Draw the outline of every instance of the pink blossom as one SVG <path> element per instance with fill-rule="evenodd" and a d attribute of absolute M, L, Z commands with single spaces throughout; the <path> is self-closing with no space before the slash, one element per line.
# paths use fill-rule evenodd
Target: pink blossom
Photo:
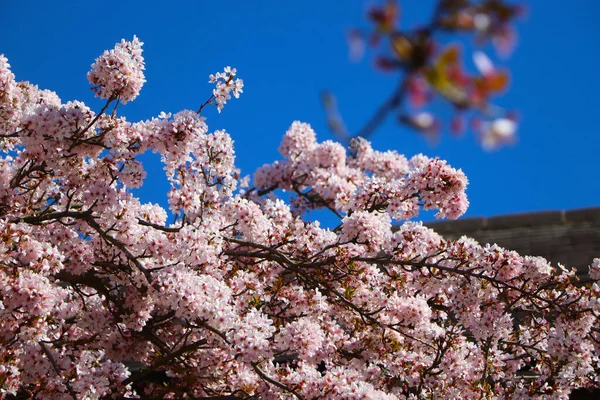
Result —
<path fill-rule="evenodd" d="M 119 43 L 115 45 L 114 49 L 105 52 L 100 56 L 96 60 L 87 76 L 90 83 L 95 86 L 93 88 L 99 98 L 109 99 L 118 97 L 123 104 L 135 99 L 139 93 L 146 80 L 143 72 L 145 68 L 144 61 L 142 54 L 142 43 L 135 35 L 132 41 L 127 41 L 124 39 Z"/>
<path fill-rule="evenodd" d="M 600 258 L 595 258 L 589 268 L 589 275 L 590 279 L 595 280 L 600 280 Z"/>
<path fill-rule="evenodd" d="M 316 134 L 308 124 L 295 121 L 286 133 L 280 146 L 279 147 L 279 151 L 282 156 L 292 160 L 304 151 L 311 151 L 314 147 L 316 143 Z"/>
<path fill-rule="evenodd" d="M 213 96 L 217 105 L 218 112 L 221 112 L 227 101 L 231 99 L 231 93 L 237 99 L 243 91 L 243 79 L 236 78 L 237 70 L 228 66 L 229 67 L 225 67 L 224 72 L 209 75 L 209 83 L 216 83 L 216 87 L 213 91 Z"/>
<path fill-rule="evenodd" d="M 357 211 L 346 217 L 342 221 L 341 230 L 339 238 L 341 243 L 352 242 L 363 245 L 370 251 L 375 252 L 384 247 L 391 233 L 391 222 L 388 216 L 384 214 L 379 215 L 363 211 Z"/>

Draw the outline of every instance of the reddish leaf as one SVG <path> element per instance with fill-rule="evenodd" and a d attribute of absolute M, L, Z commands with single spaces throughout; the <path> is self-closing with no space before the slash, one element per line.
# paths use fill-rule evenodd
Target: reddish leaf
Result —
<path fill-rule="evenodd" d="M 464 116 L 460 114 L 456 114 L 458 115 L 455 115 L 451 122 L 451 129 L 452 133 L 456 136 L 460 136 L 464 133 L 465 129 L 466 122 Z"/>
<path fill-rule="evenodd" d="M 507 88 L 509 81 L 509 73 L 506 71 L 497 71 L 485 77 L 484 79 L 487 91 L 492 92 L 496 92 L 501 91 Z"/>
<path fill-rule="evenodd" d="M 406 60 L 411 58 L 413 54 L 413 45 L 409 39 L 405 36 L 401 35 L 395 35 L 391 37 L 391 46 L 394 53 L 400 60 Z"/>
<path fill-rule="evenodd" d="M 438 68 L 445 68 L 450 65 L 458 62 L 460 54 L 460 50 L 459 46 L 455 44 L 452 44 L 447 47 L 439 57 L 436 63 Z"/>

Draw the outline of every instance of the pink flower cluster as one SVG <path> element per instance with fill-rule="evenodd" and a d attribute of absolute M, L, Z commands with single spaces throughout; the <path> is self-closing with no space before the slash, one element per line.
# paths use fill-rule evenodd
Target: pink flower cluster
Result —
<path fill-rule="evenodd" d="M 145 68 L 142 53 L 142 43 L 135 35 L 132 41 L 127 41 L 124 39 L 111 50 L 104 52 L 101 56 L 97 58 L 90 71 L 87 77 L 98 97 L 106 99 L 117 98 L 124 104 L 136 98 L 145 82 L 145 77 L 143 72 Z"/>
<path fill-rule="evenodd" d="M 286 134 L 279 148 L 280 152 L 287 160 L 263 166 L 255 173 L 254 180 L 259 192 L 277 187 L 294 193 L 296 204 L 300 205 L 299 212 L 304 208 L 328 208 L 350 213 L 358 210 L 388 212 L 391 217 L 398 220 L 409 219 L 417 215 L 420 207 L 438 210 L 437 217 L 457 218 L 465 212 L 468 204 L 465 192 L 467 180 L 463 172 L 450 167 L 444 161 L 419 155 L 407 161 L 405 157 L 394 152 L 380 152 L 373 150 L 367 141 L 358 138 L 353 145 L 356 155 L 348 156 L 340 144 L 328 141 L 318 144 L 313 130 L 306 124 L 295 122 Z"/>
<path fill-rule="evenodd" d="M 237 99 L 243 91 L 243 79 L 236 78 L 237 70 L 228 66 L 229 67 L 225 67 L 224 72 L 217 72 L 214 76 L 213 74 L 209 75 L 209 82 L 217 84 L 213 92 L 213 96 L 217 105 L 217 108 L 220 113 L 227 101 L 231 99 L 231 93 Z"/>
<path fill-rule="evenodd" d="M 262 167 L 254 175 L 254 186 L 246 188 L 235 166 L 233 140 L 224 130 L 210 133 L 205 120 L 192 110 L 133 123 L 115 113 L 95 112 L 80 102 L 63 103 L 53 94 L 16 80 L 5 57 L 0 56 L 0 398 L 248 398 L 279 399 L 557 398 L 566 399 L 574 387 L 599 387 L 600 323 L 600 259 L 590 265 L 590 283 L 578 282 L 573 270 L 552 267 L 544 258 L 523 256 L 495 245 L 482 245 L 469 238 L 449 241 L 419 223 L 405 220 L 416 216 L 420 208 L 438 210 L 438 217 L 458 218 L 467 208 L 465 175 L 438 159 L 375 151 L 366 140 L 357 140 L 349 152 L 334 141 L 319 142 L 308 124 L 294 122 L 278 148 L 284 159 Z M 134 38 L 99 57 L 89 76 L 97 91 L 108 102 L 133 100 L 143 82 L 140 42 Z M 167 224 L 167 211 L 155 204 L 143 204 L 130 190 L 144 184 L 145 172 L 138 156 L 148 151 L 159 152 L 171 187 L 167 197 L 176 221 Z M 218 105 L 242 92 L 233 69 L 216 76 Z M 323 208 L 340 218 L 334 230 L 306 220 L 304 211 Z"/>

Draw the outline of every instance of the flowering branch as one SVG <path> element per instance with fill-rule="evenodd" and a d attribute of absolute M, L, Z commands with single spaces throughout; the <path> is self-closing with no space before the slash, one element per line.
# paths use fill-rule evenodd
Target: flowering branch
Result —
<path fill-rule="evenodd" d="M 475 1 L 464 1 L 448 0 L 438 1 L 430 21 L 419 28 L 409 31 L 400 29 L 400 6 L 397 1 L 391 0 L 370 10 L 369 17 L 375 28 L 369 33 L 354 29 L 349 36 L 351 51 L 362 54 L 366 41 L 371 47 L 383 50 L 376 60 L 376 66 L 383 71 L 401 73 L 398 85 L 391 95 L 356 133 L 349 133 L 339 111 L 333 94 L 327 91 L 322 94 L 322 100 L 326 113 L 329 127 L 336 136 L 346 144 L 357 137 L 369 138 L 390 114 L 396 112 L 398 122 L 428 136 L 437 135 L 441 123 L 428 111 L 419 111 L 437 95 L 451 104 L 456 112 L 450 128 L 457 134 L 465 129 L 464 114 L 473 114 L 473 125 L 484 148 L 493 149 L 514 140 L 516 125 L 514 116 L 491 104 L 490 98 L 505 89 L 508 83 L 508 73 L 494 68 L 492 63 L 484 53 L 478 51 L 472 56 L 480 75 L 467 75 L 460 63 L 460 48 L 454 44 L 446 46 L 440 51 L 435 38 L 438 33 L 471 33 L 479 43 L 492 41 L 503 53 L 507 53 L 513 40 L 514 34 L 510 24 L 522 11 L 522 7 L 495 0 Z"/>

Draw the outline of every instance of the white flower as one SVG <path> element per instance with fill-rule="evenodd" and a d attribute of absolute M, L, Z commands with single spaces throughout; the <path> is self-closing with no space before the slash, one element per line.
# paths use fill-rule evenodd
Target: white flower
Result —
<path fill-rule="evenodd" d="M 435 122 L 435 118 L 433 117 L 431 113 L 425 112 L 420 112 L 420 113 L 414 116 L 414 122 L 420 127 L 424 129 L 428 129 L 428 128 L 432 127 Z"/>
<path fill-rule="evenodd" d="M 516 133 L 517 125 L 514 120 L 507 118 L 499 118 L 491 122 L 484 124 L 480 133 L 482 146 L 487 150 L 493 150 L 504 144 L 514 141 Z"/>
<path fill-rule="evenodd" d="M 479 32 L 486 32 L 488 29 L 491 23 L 490 18 L 487 14 L 479 13 L 474 16 L 473 22 L 475 29 Z"/>
<path fill-rule="evenodd" d="M 482 75 L 488 75 L 494 72 L 494 68 L 493 64 L 489 58 L 486 54 L 480 51 L 475 51 L 473 54 L 473 60 L 475 65 Z"/>
<path fill-rule="evenodd" d="M 213 90 L 213 94 L 218 111 L 221 111 L 226 103 L 231 97 L 232 92 L 234 97 L 239 98 L 239 96 L 243 91 L 243 79 L 234 79 L 238 70 L 229 66 L 224 68 L 224 72 L 217 72 L 219 73 L 209 75 L 209 82 L 217 84 Z"/>
<path fill-rule="evenodd" d="M 517 128 L 516 122 L 512 120 L 507 118 L 501 118 L 493 121 L 491 125 L 491 130 L 496 134 L 502 138 L 512 138 L 516 132 L 516 126 Z"/>

